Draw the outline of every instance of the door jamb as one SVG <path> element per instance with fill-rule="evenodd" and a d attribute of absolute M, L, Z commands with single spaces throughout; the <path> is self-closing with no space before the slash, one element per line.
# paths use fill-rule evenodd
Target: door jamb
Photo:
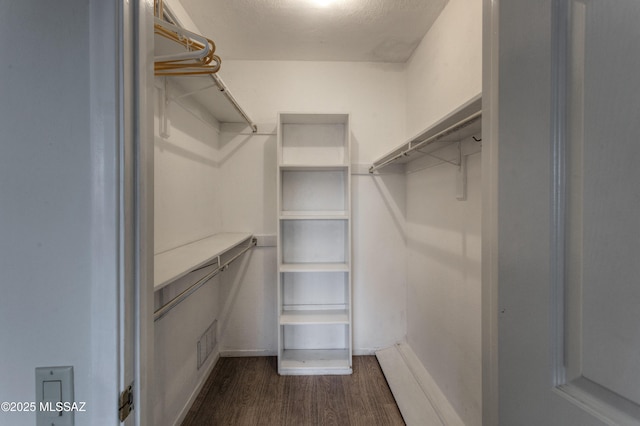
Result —
<path fill-rule="evenodd" d="M 498 105 L 499 87 L 498 83 L 499 57 L 498 43 L 499 25 L 499 0 L 483 0 L 483 34 L 482 53 L 483 73 L 482 90 L 483 96 L 482 137 L 483 141 L 482 156 L 482 358 L 482 425 L 497 425 L 499 421 L 498 356 L 498 207 Z"/>

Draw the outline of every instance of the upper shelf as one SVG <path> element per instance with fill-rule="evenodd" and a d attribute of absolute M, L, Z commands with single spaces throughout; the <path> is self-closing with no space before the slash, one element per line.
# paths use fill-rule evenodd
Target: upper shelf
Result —
<path fill-rule="evenodd" d="M 221 123 L 234 123 L 247 122 L 251 127 L 255 126 L 251 120 L 243 116 L 229 99 L 230 92 L 218 76 L 213 76 L 205 75 L 203 76 L 174 76 L 168 77 L 180 88 L 183 93 L 173 98 L 173 100 L 179 100 L 186 97 L 189 97 L 206 109 L 211 114 Z"/>
<path fill-rule="evenodd" d="M 343 168 L 348 169 L 350 162 L 350 149 L 348 129 L 349 125 L 349 114 L 316 114 L 294 113 L 280 113 L 279 118 L 278 134 L 280 139 L 278 152 L 280 169 L 292 171 L 312 168 L 323 169 L 327 171 Z"/>
<path fill-rule="evenodd" d="M 472 136 L 479 138 L 481 131 L 481 124 L 482 102 L 481 95 L 478 95 L 436 123 L 385 155 L 376 160 L 368 171 L 372 173 L 388 165 L 406 163 L 429 154 L 452 143 L 461 141 Z"/>
<path fill-rule="evenodd" d="M 188 97 L 193 99 L 210 113 L 219 123 L 237 123 L 246 122 L 251 127 L 253 132 L 257 132 L 257 126 L 238 103 L 217 73 L 207 75 L 169 76 L 165 77 L 180 88 L 179 93 L 167 99 L 176 101 Z M 157 34 L 154 37 L 154 52 L 155 56 L 175 54 L 179 52 L 182 47 Z"/>
<path fill-rule="evenodd" d="M 219 233 L 191 243 L 154 255 L 154 290 L 158 290 L 192 271 L 210 263 L 226 253 L 251 239 L 253 235 L 246 233 Z"/>

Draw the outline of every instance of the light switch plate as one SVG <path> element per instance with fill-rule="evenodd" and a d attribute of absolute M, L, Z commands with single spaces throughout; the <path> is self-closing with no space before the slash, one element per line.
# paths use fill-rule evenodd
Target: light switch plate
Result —
<path fill-rule="evenodd" d="M 74 389 L 73 366 L 60 366 L 58 367 L 38 367 L 35 369 L 36 385 L 36 426 L 74 426 L 74 412 L 69 406 L 74 403 Z"/>

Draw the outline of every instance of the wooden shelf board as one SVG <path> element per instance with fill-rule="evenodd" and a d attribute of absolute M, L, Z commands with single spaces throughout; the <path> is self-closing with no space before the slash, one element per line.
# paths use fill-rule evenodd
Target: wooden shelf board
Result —
<path fill-rule="evenodd" d="M 330 374 L 351 374 L 352 372 L 350 356 L 348 349 L 327 349 L 313 350 L 291 349 L 284 349 L 280 360 L 279 373 L 293 375 Z"/>
<path fill-rule="evenodd" d="M 376 160 L 372 163 L 375 166 L 382 164 L 395 157 L 395 159 L 387 164 L 401 164 L 409 162 L 445 147 L 452 143 L 464 140 L 476 135 L 480 135 L 481 129 L 481 119 L 477 120 L 467 126 L 460 129 L 440 139 L 417 150 L 411 152 L 407 155 L 400 155 L 416 144 L 433 136 L 453 125 L 480 111 L 482 107 L 481 96 L 477 96 L 472 99 L 439 121 L 429 127 L 412 138 Z"/>
<path fill-rule="evenodd" d="M 280 316 L 280 325 L 294 325 L 317 324 L 349 324 L 349 314 L 347 309 L 334 309 L 328 310 L 316 309 L 314 310 L 283 310 Z"/>
<path fill-rule="evenodd" d="M 349 272 L 349 265 L 346 263 L 288 263 L 286 264 L 281 264 L 279 270 L 281 272 Z"/>
<path fill-rule="evenodd" d="M 312 124 L 310 125 L 319 124 L 344 124 L 348 123 L 349 115 L 348 113 L 307 113 L 283 112 L 281 115 L 281 120 L 282 124 Z"/>
<path fill-rule="evenodd" d="M 211 262 L 219 256 L 243 243 L 250 239 L 253 235 L 246 233 L 219 233 L 185 245 L 159 253 L 154 256 L 154 290 L 157 290 L 186 275 L 190 272 L 206 264 Z"/>
<path fill-rule="evenodd" d="M 334 211 L 328 210 L 330 211 L 282 211 L 280 214 L 280 220 L 311 220 L 315 219 L 340 220 L 349 220 L 348 212 L 343 210 L 341 211 L 336 210 Z"/>
<path fill-rule="evenodd" d="M 344 171 L 348 169 L 349 165 L 342 163 L 340 164 L 280 164 L 278 168 L 282 171 Z"/>

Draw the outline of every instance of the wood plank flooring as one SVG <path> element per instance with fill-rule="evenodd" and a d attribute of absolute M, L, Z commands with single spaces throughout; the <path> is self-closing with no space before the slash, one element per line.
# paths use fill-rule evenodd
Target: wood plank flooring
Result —
<path fill-rule="evenodd" d="M 233 425 L 289 425 L 293 426 L 312 425 L 404 425 L 401 415 L 375 356 L 353 356 L 353 374 L 342 376 L 278 376 L 275 357 L 220 358 L 184 421 L 182 426 Z"/>

